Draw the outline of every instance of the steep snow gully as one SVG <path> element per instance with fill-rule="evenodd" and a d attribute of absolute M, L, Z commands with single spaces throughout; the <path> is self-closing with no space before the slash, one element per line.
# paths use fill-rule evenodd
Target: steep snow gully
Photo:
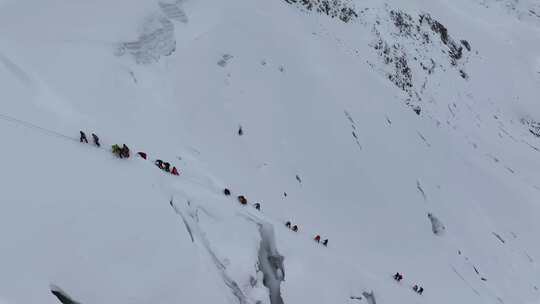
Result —
<path fill-rule="evenodd" d="M 277 249 L 274 228 L 272 224 L 250 214 L 246 213 L 240 216 L 254 223 L 258 229 L 260 237 L 258 252 L 258 271 L 262 272 L 263 276 L 262 283 L 268 289 L 270 304 L 285 304 L 281 295 L 281 282 L 285 280 L 284 258 Z M 234 279 L 227 274 L 225 265 L 212 248 L 212 245 L 198 224 L 198 208 L 194 207 L 188 200 L 187 205 L 189 218 L 185 216 L 178 206 L 177 207 L 172 198 L 170 204 L 176 214 L 180 216 L 193 242 L 199 240 L 208 255 L 211 259 L 226 286 L 229 288 L 240 304 L 250 303 L 248 298 Z M 253 285 L 257 285 L 256 281 Z"/>
<path fill-rule="evenodd" d="M 239 304 L 249 304 L 248 298 L 244 293 L 237 282 L 227 274 L 225 265 L 214 250 L 210 242 L 197 223 L 198 221 L 198 209 L 193 207 L 188 200 L 187 204 L 189 219 L 183 215 L 178 206 L 171 199 L 170 205 L 181 218 L 193 240 L 197 240 L 203 247 L 206 253 L 212 262 L 226 286 L 230 289 L 235 298 L 237 299 Z"/>
<path fill-rule="evenodd" d="M 259 266 L 264 275 L 263 284 L 269 289 L 270 295 L 270 304 L 283 304 L 284 302 L 281 296 L 281 282 L 285 280 L 284 258 L 278 251 L 276 247 L 275 237 L 272 224 L 267 223 L 258 223 L 261 240 L 260 242 L 259 255 Z"/>

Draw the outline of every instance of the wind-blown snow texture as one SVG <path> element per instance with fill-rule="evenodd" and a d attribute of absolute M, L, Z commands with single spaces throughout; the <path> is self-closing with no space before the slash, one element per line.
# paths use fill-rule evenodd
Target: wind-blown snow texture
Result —
<path fill-rule="evenodd" d="M 77 302 L 82 303 L 245 303 L 249 304 L 422 303 L 539 303 L 540 216 L 540 8 L 536 1 L 492 0 L 375 1 L 343 0 L 152 0 L 130 1 L 0 0 L 0 136 L 2 143 L 0 166 L 0 304 Z M 115 142 L 149 154 L 149 159 L 117 159 L 107 150 Z M 80 129 L 100 135 L 102 148 L 77 142 Z M 169 161 L 182 171 L 178 177 L 162 172 L 152 163 L 157 158 Z M 328 248 L 312 241 L 316 234 L 329 239 Z M 416 283 L 426 289 L 421 297 L 410 289 Z M 296 234 L 284 226 L 286 220 L 300 227 Z M 398 284 L 391 277 L 398 270 L 405 278 Z M 249 205 L 241 206 L 235 197 L 245 195 Z M 225 187 L 231 189 L 231 196 L 222 195 Z M 261 202 L 260 212 L 252 205 Z"/>

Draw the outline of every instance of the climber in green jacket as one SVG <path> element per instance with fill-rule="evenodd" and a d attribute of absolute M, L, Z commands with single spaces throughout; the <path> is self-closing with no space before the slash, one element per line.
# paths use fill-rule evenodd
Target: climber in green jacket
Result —
<path fill-rule="evenodd" d="M 122 149 L 118 144 L 114 144 L 113 146 L 112 144 L 112 153 L 121 158 L 123 157 Z"/>

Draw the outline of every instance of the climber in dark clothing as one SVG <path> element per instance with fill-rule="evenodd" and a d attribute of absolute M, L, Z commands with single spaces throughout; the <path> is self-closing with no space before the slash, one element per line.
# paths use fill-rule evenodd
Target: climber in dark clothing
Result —
<path fill-rule="evenodd" d="M 415 284 L 412 289 L 416 292 L 418 292 L 419 288 L 418 285 Z"/>
<path fill-rule="evenodd" d="M 422 295 L 424 290 L 423 287 L 419 287 L 418 292 L 418 294 Z"/>
<path fill-rule="evenodd" d="M 128 147 L 124 144 L 123 145 L 121 149 L 121 153 L 123 157 L 128 158 L 130 157 L 130 152 Z"/>
<path fill-rule="evenodd" d="M 400 281 L 404 278 L 403 277 L 398 271 L 394 276 L 394 279 L 399 282 Z"/>
<path fill-rule="evenodd" d="M 146 160 L 147 158 L 147 154 L 144 152 L 138 152 L 137 154 L 142 158 Z"/>
<path fill-rule="evenodd" d="M 166 162 L 163 163 L 163 168 L 166 172 L 170 172 L 170 163 Z"/>
<path fill-rule="evenodd" d="M 326 247 L 328 246 L 328 239 L 326 239 L 321 243 Z"/>
<path fill-rule="evenodd" d="M 261 207 L 260 203 L 255 203 L 254 205 L 255 209 L 260 210 L 261 208 Z"/>
<path fill-rule="evenodd" d="M 291 222 L 289 221 L 287 221 L 285 225 L 287 228 L 291 229 Z"/>
<path fill-rule="evenodd" d="M 99 139 L 97 135 L 93 133 L 92 132 L 92 136 L 94 144 L 98 147 L 100 147 Z"/>
<path fill-rule="evenodd" d="M 226 187 L 223 191 L 224 195 L 228 196 L 232 194 L 231 193 L 229 189 L 227 188 Z"/>
<path fill-rule="evenodd" d="M 155 161 L 155 164 L 158 168 L 163 169 L 163 161 L 158 159 L 158 160 Z"/>
<path fill-rule="evenodd" d="M 245 196 L 241 195 L 239 196 L 237 197 L 239 198 L 237 198 L 239 202 L 243 205 L 247 205 L 248 202 Z"/>
<path fill-rule="evenodd" d="M 83 142 L 88 143 L 88 141 L 85 133 L 81 130 L 80 133 L 80 140 L 81 144 Z"/>
<path fill-rule="evenodd" d="M 298 227 L 299 226 L 295 225 L 292 227 L 292 231 L 294 232 L 298 232 Z"/>

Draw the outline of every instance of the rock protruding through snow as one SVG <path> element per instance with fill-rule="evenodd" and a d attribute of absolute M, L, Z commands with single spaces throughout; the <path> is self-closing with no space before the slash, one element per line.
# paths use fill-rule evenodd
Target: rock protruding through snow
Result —
<path fill-rule="evenodd" d="M 80 304 L 80 303 L 74 300 L 64 291 L 59 287 L 54 285 L 51 285 L 50 288 L 52 294 L 57 297 L 60 302 L 64 304 Z"/>
<path fill-rule="evenodd" d="M 431 213 L 428 213 L 428 218 L 430 219 L 432 227 L 432 230 L 434 234 L 439 236 L 443 235 L 446 230 L 446 228 L 442 222 L 435 216 Z"/>
<path fill-rule="evenodd" d="M 127 53 L 131 54 L 135 59 L 138 64 L 150 64 L 159 61 L 160 58 L 164 56 L 170 56 L 176 49 L 175 27 L 172 21 L 164 15 L 158 15 L 147 18 L 143 25 L 141 32 L 136 40 L 127 42 L 120 43 L 116 55 L 121 56 Z"/>
<path fill-rule="evenodd" d="M 168 18 L 172 20 L 184 23 L 188 23 L 188 18 L 184 10 L 181 8 L 182 0 L 178 0 L 172 3 L 171 3 L 164 1 L 159 2 L 159 5 L 162 11 L 167 17 Z"/>

